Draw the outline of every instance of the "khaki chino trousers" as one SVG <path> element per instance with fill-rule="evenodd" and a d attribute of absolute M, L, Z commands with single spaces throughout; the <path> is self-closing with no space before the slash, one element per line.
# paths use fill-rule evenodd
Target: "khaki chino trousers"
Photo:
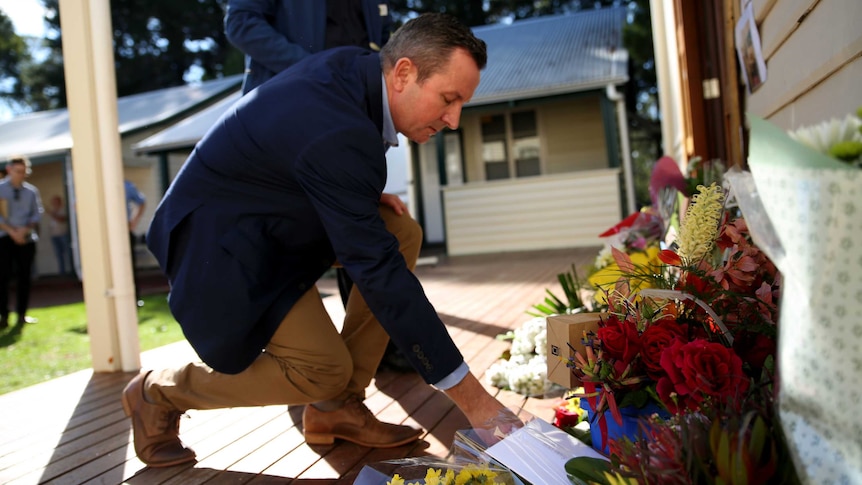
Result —
<path fill-rule="evenodd" d="M 202 363 L 189 363 L 178 368 L 153 371 L 147 379 L 145 391 L 149 399 L 158 404 L 166 404 L 183 411 L 190 409 L 206 409 L 283 404 L 304 404 L 328 400 L 342 400 L 352 395 L 362 396 L 374 376 L 390 338 L 370 310 L 354 284 L 348 299 L 342 331 L 338 332 L 324 306 L 316 286 L 306 292 L 284 318 L 262 354 L 243 372 L 234 375 L 219 373 Z M 422 227 L 408 214 L 396 215 L 390 207 L 381 205 L 380 212 L 388 230 L 398 238 L 401 252 L 410 270 L 415 268 L 422 242 Z"/>

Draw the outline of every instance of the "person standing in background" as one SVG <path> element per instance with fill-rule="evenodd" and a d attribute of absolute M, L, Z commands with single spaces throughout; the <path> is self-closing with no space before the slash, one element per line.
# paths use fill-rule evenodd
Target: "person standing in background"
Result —
<path fill-rule="evenodd" d="M 47 213 L 49 215 L 48 224 L 50 234 L 53 248 L 57 262 L 59 274 L 64 276 L 72 273 L 73 268 L 71 255 L 68 216 L 64 206 L 62 197 L 56 195 L 51 198 Z M 67 272 L 67 260 L 69 264 Z"/>
<path fill-rule="evenodd" d="M 242 91 L 245 94 L 307 56 L 330 48 L 342 46 L 354 46 L 379 51 L 389 39 L 392 21 L 387 0 L 229 0 L 225 20 L 225 32 L 227 39 L 246 55 L 246 68 Z"/>
<path fill-rule="evenodd" d="M 285 69 L 311 54 L 342 46 L 352 46 L 378 51 L 389 41 L 393 21 L 387 0 L 229 0 L 225 22 L 225 32 L 229 41 L 246 55 L 246 69 L 242 89 L 244 95 Z M 382 358 L 382 365 L 399 372 L 412 372 L 413 368 L 400 351 L 390 342 Z M 349 299 L 354 284 L 343 268 L 337 267 L 336 274 L 340 294 L 346 310 L 351 306 Z M 383 199 L 391 201 L 398 217 L 407 212 L 406 206 L 396 195 L 384 194 Z M 399 241 L 403 245 L 422 245 L 420 241 Z M 395 234 L 409 234 L 396 228 Z"/>
<path fill-rule="evenodd" d="M 29 303 L 32 270 L 38 236 L 36 229 L 40 221 L 43 209 L 38 188 L 24 181 L 31 172 L 31 165 L 29 159 L 22 157 L 14 157 L 6 165 L 7 176 L 0 184 L 0 200 L 4 201 L 0 215 L 0 329 L 8 327 L 8 300 L 9 282 L 12 276 L 14 266 L 16 277 L 16 300 L 17 326 L 26 323 L 36 323 L 35 319 L 26 315 Z"/>
<path fill-rule="evenodd" d="M 124 185 L 128 225 L 130 242 L 132 274 L 133 282 L 135 290 L 135 299 L 138 306 L 142 306 L 143 302 L 140 298 L 140 293 L 136 276 L 136 243 L 139 238 L 135 232 L 146 206 L 146 198 L 130 180 L 124 180 Z"/>

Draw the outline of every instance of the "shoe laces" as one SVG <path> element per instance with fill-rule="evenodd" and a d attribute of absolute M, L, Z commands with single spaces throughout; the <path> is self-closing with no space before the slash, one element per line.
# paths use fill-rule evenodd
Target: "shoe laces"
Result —
<path fill-rule="evenodd" d="M 364 403 L 362 399 L 358 396 L 353 395 L 346 400 L 344 405 L 345 407 L 350 406 L 358 409 L 365 418 L 375 419 L 373 414 Z"/>
<path fill-rule="evenodd" d="M 179 426 L 180 418 L 184 415 L 188 417 L 188 415 L 180 411 L 169 409 L 165 409 L 158 414 L 158 426 L 163 433 L 179 434 Z"/>

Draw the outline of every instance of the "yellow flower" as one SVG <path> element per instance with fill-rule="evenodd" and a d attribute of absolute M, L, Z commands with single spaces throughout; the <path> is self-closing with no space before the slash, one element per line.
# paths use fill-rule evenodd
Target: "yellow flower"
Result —
<path fill-rule="evenodd" d="M 386 485 L 404 485 L 404 480 L 397 474 L 395 474 L 390 482 L 388 480 Z"/>
<path fill-rule="evenodd" d="M 456 485 L 488 484 L 495 483 L 493 479 L 497 474 L 486 468 L 480 468 L 472 465 L 468 465 L 459 472 L 455 480 Z"/>
<path fill-rule="evenodd" d="M 681 226 L 678 240 L 679 248 L 677 253 L 685 266 L 694 266 L 703 259 L 712 249 L 718 234 L 720 220 L 723 208 L 723 195 L 721 187 L 714 183 L 707 187 L 702 185 L 698 186 L 699 194 L 695 194 L 692 199 L 692 203 L 687 210 Z"/>
<path fill-rule="evenodd" d="M 600 304 L 607 304 L 605 290 L 612 292 L 618 280 L 625 278 L 631 286 L 631 293 L 636 293 L 645 288 L 651 287 L 650 278 L 645 277 L 639 278 L 623 272 L 618 264 L 614 262 L 597 271 L 588 277 L 588 282 L 597 290 L 593 298 Z M 659 273 L 662 264 L 658 257 L 660 250 L 658 246 L 651 245 L 642 251 L 634 251 L 628 255 L 638 274 L 645 276 Z"/>
<path fill-rule="evenodd" d="M 454 484 L 455 480 L 455 474 L 453 470 L 449 469 L 446 472 L 443 483 L 448 484 L 446 485 Z"/>
<path fill-rule="evenodd" d="M 441 482 L 441 478 L 442 470 L 438 469 L 428 468 L 425 479 L 425 485 L 441 485 L 445 482 Z"/>

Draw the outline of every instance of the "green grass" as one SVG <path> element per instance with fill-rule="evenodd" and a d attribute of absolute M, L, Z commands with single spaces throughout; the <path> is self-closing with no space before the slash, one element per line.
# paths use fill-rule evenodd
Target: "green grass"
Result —
<path fill-rule="evenodd" d="M 11 316 L 10 328 L 0 331 L 0 395 L 5 393 L 91 367 L 91 360 L 85 308 L 83 302 L 30 310 L 27 314 L 38 319 L 38 323 L 21 326 L 12 325 L 16 320 L 16 316 Z M 143 296 L 144 304 L 138 311 L 140 348 L 145 351 L 184 339 L 180 328 L 169 311 L 165 294 Z"/>

